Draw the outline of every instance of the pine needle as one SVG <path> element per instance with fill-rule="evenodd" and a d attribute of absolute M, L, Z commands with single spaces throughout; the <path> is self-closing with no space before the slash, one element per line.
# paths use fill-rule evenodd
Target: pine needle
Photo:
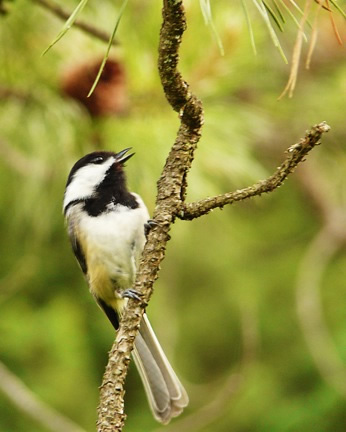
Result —
<path fill-rule="evenodd" d="M 283 59 L 286 64 L 288 63 L 287 59 L 282 49 L 281 45 L 273 27 L 272 26 L 266 9 L 262 3 L 260 5 L 256 0 L 252 0 L 254 4 L 260 13 L 264 21 L 268 28 L 269 33 L 275 46 L 276 46 L 280 53 Z"/>
<path fill-rule="evenodd" d="M 335 0 L 329 0 L 332 5 L 340 12 L 342 16 L 346 19 L 346 14 L 338 4 Z"/>
<path fill-rule="evenodd" d="M 321 5 L 322 8 L 330 12 L 331 12 L 331 8 L 330 10 L 329 5 L 327 7 L 328 0 L 314 0 L 315 2 L 316 3 L 320 5 Z M 324 4 L 325 3 L 327 4 Z"/>
<path fill-rule="evenodd" d="M 300 26 L 299 21 L 297 19 L 291 11 L 287 6 L 284 1 L 285 0 L 279 0 L 282 5 L 283 6 L 285 10 L 294 22 L 299 29 Z M 307 37 L 304 32 L 303 35 L 305 42 L 307 42 Z"/>
<path fill-rule="evenodd" d="M 114 28 L 108 43 L 107 49 L 99 69 L 98 73 L 92 86 L 87 96 L 88 97 L 90 97 L 94 91 L 99 81 L 109 56 L 110 50 L 112 46 L 112 44 L 123 14 L 125 9 L 128 2 L 128 0 L 124 0 L 120 8 L 119 14 Z"/>
<path fill-rule="evenodd" d="M 82 10 L 85 6 L 88 0 L 81 0 L 70 16 L 65 23 L 63 27 L 59 33 L 56 37 L 51 43 L 44 51 L 42 54 L 42 56 L 46 54 L 61 38 L 65 35 L 72 26 L 76 19 L 78 15 Z"/>
<path fill-rule="evenodd" d="M 310 69 L 310 67 L 312 55 L 316 46 L 318 34 L 318 30 L 317 26 L 313 28 L 311 35 L 309 47 L 307 55 L 305 67 L 306 69 Z"/>
<path fill-rule="evenodd" d="M 242 5 L 244 12 L 249 33 L 251 45 L 253 50 L 254 54 L 257 55 L 257 51 L 255 41 L 251 20 L 248 10 L 245 0 L 241 0 Z"/>
<path fill-rule="evenodd" d="M 272 0 L 272 4 L 273 3 L 276 10 L 282 22 L 283 23 L 287 22 L 286 21 L 284 16 L 276 0 Z"/>
<path fill-rule="evenodd" d="M 274 11 L 270 6 L 265 0 L 262 0 L 262 2 L 267 11 L 272 18 L 279 29 L 282 33 L 284 31 L 283 27 L 280 21 L 280 18 L 277 17 Z"/>
<path fill-rule="evenodd" d="M 309 10 L 311 6 L 311 0 L 306 0 L 303 16 L 300 23 L 300 27 L 298 31 L 292 56 L 292 64 L 288 81 L 283 91 L 279 97 L 279 100 L 285 96 L 288 92 L 290 99 L 293 95 L 293 92 L 295 88 L 297 79 L 300 60 L 302 49 L 303 32 L 304 26 L 307 21 L 307 18 L 309 14 Z"/>
<path fill-rule="evenodd" d="M 327 8 L 328 6 L 329 14 L 330 18 L 332 27 L 336 38 L 339 44 L 339 45 L 343 45 L 343 42 L 339 33 L 338 30 L 337 26 L 334 19 L 332 11 L 330 9 L 329 2 L 328 0 L 324 0 L 326 1 Z"/>
<path fill-rule="evenodd" d="M 210 4 L 210 0 L 200 0 L 200 5 L 203 17 L 206 25 L 210 26 L 210 28 L 218 46 L 221 55 L 224 56 L 224 49 L 221 38 L 220 37 L 215 26 L 212 16 L 211 8 Z"/>
<path fill-rule="evenodd" d="M 320 2 L 319 4 L 316 11 L 311 35 L 309 47 L 306 60 L 305 67 L 307 69 L 309 69 L 313 52 L 315 48 L 317 42 L 318 32 L 318 20 L 319 14 L 322 8 L 322 4 Z"/>
<path fill-rule="evenodd" d="M 294 0 L 289 0 L 290 3 L 299 11 L 301 15 L 304 15 L 304 13 L 302 9 L 298 6 Z"/>

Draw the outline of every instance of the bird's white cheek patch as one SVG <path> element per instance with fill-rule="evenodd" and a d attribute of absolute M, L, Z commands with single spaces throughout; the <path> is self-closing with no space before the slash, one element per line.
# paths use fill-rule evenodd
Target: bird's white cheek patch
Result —
<path fill-rule="evenodd" d="M 83 167 L 78 170 L 74 175 L 71 182 L 66 189 L 63 206 L 64 208 L 73 201 L 87 198 L 92 196 L 97 186 L 102 182 L 105 177 L 106 173 L 113 163 L 114 163 L 115 159 L 111 157 L 104 163 L 100 165 L 95 164 L 91 164 Z"/>

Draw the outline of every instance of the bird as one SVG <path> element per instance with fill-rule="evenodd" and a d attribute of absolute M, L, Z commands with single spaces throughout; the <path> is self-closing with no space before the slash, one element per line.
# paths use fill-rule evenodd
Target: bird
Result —
<path fill-rule="evenodd" d="M 90 291 L 96 302 L 106 315 L 116 331 L 128 298 L 140 299 L 139 294 L 133 288 L 138 266 L 148 233 L 156 223 L 150 217 L 147 208 L 139 195 L 128 190 L 124 165 L 135 153 L 129 153 L 131 147 L 117 153 L 109 151 L 97 151 L 85 155 L 74 164 L 68 176 L 63 201 L 63 208 L 68 234 L 74 254 L 87 281 Z M 169 362 L 153 330 L 146 313 L 144 313 L 134 344 L 132 355 L 142 381 L 151 410 L 155 419 L 161 423 L 166 424 L 174 417 L 179 416 L 189 402 L 187 393 Z"/>

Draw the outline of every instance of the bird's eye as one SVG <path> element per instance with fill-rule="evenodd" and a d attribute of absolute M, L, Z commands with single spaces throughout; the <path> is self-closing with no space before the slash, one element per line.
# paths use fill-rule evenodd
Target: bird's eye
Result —
<path fill-rule="evenodd" d="M 96 164 L 101 164 L 104 160 L 105 159 L 101 156 L 98 156 L 91 160 L 91 163 Z"/>

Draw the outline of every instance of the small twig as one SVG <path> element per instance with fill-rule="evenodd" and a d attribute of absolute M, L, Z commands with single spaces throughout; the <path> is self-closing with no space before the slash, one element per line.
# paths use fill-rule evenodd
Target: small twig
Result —
<path fill-rule="evenodd" d="M 306 0 L 304 11 L 304 14 L 300 22 L 299 28 L 297 34 L 292 56 L 292 64 L 288 81 L 283 91 L 279 97 L 279 100 L 285 96 L 288 92 L 289 97 L 293 97 L 293 92 L 295 88 L 296 83 L 298 74 L 298 71 L 302 49 L 302 45 L 304 32 L 304 27 L 309 15 L 309 10 L 311 6 L 311 0 Z"/>
<path fill-rule="evenodd" d="M 85 432 L 85 430 L 71 420 L 67 418 L 37 398 L 37 396 L 16 376 L 2 363 L 0 361 L 0 391 L 20 410 L 36 421 L 49 431 L 54 432 Z"/>
<path fill-rule="evenodd" d="M 110 39 L 110 34 L 107 33 L 81 20 L 76 19 L 73 26 L 95 37 L 104 42 L 109 43 Z M 51 12 L 56 16 L 66 21 L 70 17 L 71 13 L 70 13 L 57 4 L 56 4 L 50 0 L 31 0 L 40 5 Z M 112 45 L 119 45 L 118 41 L 114 39 L 112 42 Z"/>
<path fill-rule="evenodd" d="M 287 151 L 287 156 L 283 163 L 279 166 L 274 174 L 265 180 L 260 181 L 249 187 L 235 191 L 212 197 L 197 202 L 189 203 L 183 203 L 177 216 L 184 220 L 191 220 L 206 214 L 216 208 L 222 208 L 226 205 L 231 204 L 237 201 L 241 201 L 251 197 L 258 196 L 266 192 L 270 192 L 279 187 L 287 177 L 314 147 L 320 143 L 321 134 L 328 132 L 330 128 L 324 121 L 312 128 L 300 142 L 290 147 Z"/>

